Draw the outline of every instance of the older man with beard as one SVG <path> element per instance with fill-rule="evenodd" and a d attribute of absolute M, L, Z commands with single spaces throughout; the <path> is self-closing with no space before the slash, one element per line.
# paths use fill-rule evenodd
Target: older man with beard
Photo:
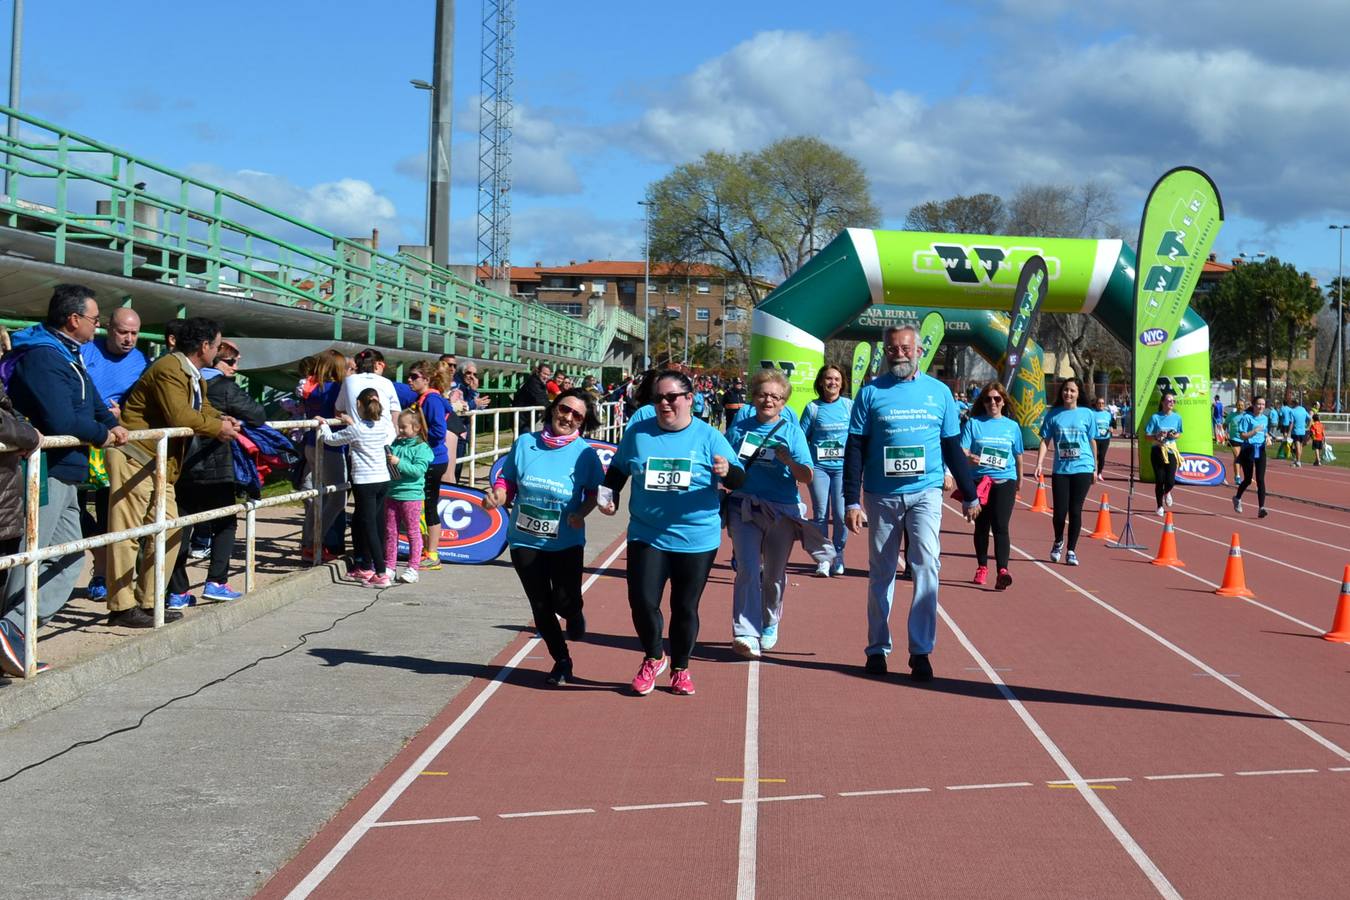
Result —
<path fill-rule="evenodd" d="M 933 377 L 917 372 L 921 353 L 917 330 L 912 327 L 887 328 L 883 343 L 889 370 L 861 389 L 854 401 L 845 451 L 844 492 L 846 525 L 854 534 L 862 532 L 865 505 L 870 531 L 869 563 L 867 672 L 879 676 L 887 671 L 886 658 L 892 647 L 889 623 L 902 528 L 907 536 L 914 591 L 908 622 L 909 667 L 914 681 L 930 681 L 933 674 L 929 656 L 935 641 L 944 463 L 965 497 L 964 517 L 972 521 L 980 514 L 974 486 L 960 442 L 960 425 L 955 401 L 948 387 Z"/>

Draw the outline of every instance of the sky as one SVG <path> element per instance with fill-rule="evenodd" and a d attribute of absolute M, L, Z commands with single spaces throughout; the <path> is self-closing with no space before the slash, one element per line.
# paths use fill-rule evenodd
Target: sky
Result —
<path fill-rule="evenodd" d="M 1350 224 L 1350 68 L 1341 36 L 1350 32 L 1350 4 L 1341 0 L 1284 0 L 1277 8 L 1255 0 L 948 0 L 938 3 L 857 0 L 843 5 L 795 0 L 686 0 L 682 4 L 517 0 L 511 259 L 516 265 L 643 257 L 642 198 L 650 184 L 707 151 L 752 152 L 784 137 L 812 134 L 852 155 L 864 166 L 885 227 L 900 228 L 910 207 L 924 201 L 986 191 L 1007 197 L 1026 184 L 1103 182 L 1116 196 L 1122 233 L 1133 234 L 1151 183 L 1174 165 L 1196 165 L 1216 180 L 1228 217 L 1214 248 L 1223 261 L 1241 253 L 1278 255 L 1327 284 L 1338 269 L 1338 235 L 1328 224 Z M 431 78 L 435 0 L 233 0 L 228 4 L 151 0 L 55 3 L 25 3 L 21 108 L 27 113 L 239 193 L 349 237 L 380 229 L 382 247 L 423 242 L 428 96 L 408 81 Z M 455 26 L 452 258 L 469 263 L 475 255 L 481 3 L 460 1 Z"/>

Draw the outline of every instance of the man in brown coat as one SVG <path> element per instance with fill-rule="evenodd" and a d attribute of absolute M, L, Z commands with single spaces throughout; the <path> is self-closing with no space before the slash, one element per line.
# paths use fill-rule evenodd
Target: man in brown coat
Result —
<path fill-rule="evenodd" d="M 199 370 L 213 364 L 222 338 L 219 324 L 208 318 L 196 317 L 183 320 L 177 332 L 175 352 L 166 354 L 152 364 L 124 397 L 121 408 L 121 423 L 130 430 L 189 427 L 198 435 L 231 442 L 238 434 L 238 422 L 216 411 L 206 399 Z M 155 441 L 146 439 L 107 451 L 110 491 L 110 531 L 130 529 L 155 522 Z M 155 599 L 153 539 L 147 538 L 146 552 L 142 552 L 139 541 L 125 540 L 112 545 L 108 581 L 109 625 L 127 627 L 152 627 Z M 183 437 L 169 439 L 164 495 L 166 519 L 178 516 L 175 486 L 191 438 Z M 179 530 L 166 531 L 164 560 L 169 564 L 177 557 L 182 536 Z M 165 622 L 181 619 L 181 613 L 166 608 Z"/>

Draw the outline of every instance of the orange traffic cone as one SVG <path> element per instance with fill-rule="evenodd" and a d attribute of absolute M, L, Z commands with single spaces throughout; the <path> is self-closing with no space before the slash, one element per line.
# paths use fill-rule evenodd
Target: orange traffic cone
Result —
<path fill-rule="evenodd" d="M 1255 597 L 1254 593 L 1248 589 L 1245 583 L 1245 576 L 1238 533 L 1233 533 L 1222 585 L 1215 591 L 1217 595 L 1236 598 Z"/>
<path fill-rule="evenodd" d="M 1037 486 L 1030 512 L 1039 512 L 1050 513 L 1051 511 L 1046 499 L 1046 495 L 1043 478 L 1038 476 L 1037 481 Z"/>
<path fill-rule="evenodd" d="M 1108 493 L 1102 493 L 1095 529 L 1089 536 L 1090 538 L 1112 540 L 1118 539 L 1116 535 L 1112 530 L 1110 515 L 1109 497 Z"/>
<path fill-rule="evenodd" d="M 1185 567 L 1184 563 L 1177 558 L 1176 541 L 1172 513 L 1168 510 L 1165 515 L 1163 531 L 1157 556 L 1151 561 L 1153 565 L 1162 566 Z"/>
<path fill-rule="evenodd" d="M 1332 629 L 1322 636 L 1327 640 L 1344 643 L 1350 643 L 1350 565 L 1346 565 L 1344 572 Z"/>

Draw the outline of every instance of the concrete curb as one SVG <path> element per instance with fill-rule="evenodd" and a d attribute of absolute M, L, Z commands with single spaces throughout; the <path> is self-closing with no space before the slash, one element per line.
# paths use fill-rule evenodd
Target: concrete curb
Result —
<path fill-rule="evenodd" d="M 179 622 L 141 635 L 130 636 L 118 647 L 68 667 L 62 667 L 28 681 L 16 679 L 0 693 L 0 730 L 4 730 L 78 698 L 90 691 L 181 653 L 206 640 L 236 628 L 309 595 L 323 586 L 335 583 L 340 575 L 337 563 L 330 563 L 286 575 L 236 602 L 215 604 L 199 609 Z"/>

